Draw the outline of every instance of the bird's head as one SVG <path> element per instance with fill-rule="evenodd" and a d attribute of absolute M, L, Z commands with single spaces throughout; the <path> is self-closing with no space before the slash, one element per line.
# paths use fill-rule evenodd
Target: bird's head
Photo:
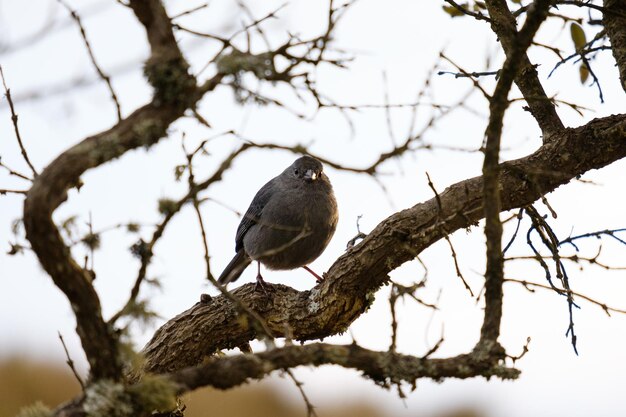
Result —
<path fill-rule="evenodd" d="M 320 161 L 312 157 L 305 155 L 294 162 L 287 170 L 287 174 L 294 178 L 310 183 L 318 182 L 324 178 L 323 167 Z"/>

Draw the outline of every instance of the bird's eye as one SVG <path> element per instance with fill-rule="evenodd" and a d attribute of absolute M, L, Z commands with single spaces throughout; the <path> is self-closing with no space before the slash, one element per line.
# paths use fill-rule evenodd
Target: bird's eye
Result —
<path fill-rule="evenodd" d="M 299 175 L 299 171 L 296 167 L 296 169 L 294 169 L 294 173 L 297 177 Z"/>

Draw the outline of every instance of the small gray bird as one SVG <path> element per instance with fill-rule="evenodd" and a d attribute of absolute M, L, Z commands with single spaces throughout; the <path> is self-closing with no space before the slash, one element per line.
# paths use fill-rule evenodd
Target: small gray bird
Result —
<path fill-rule="evenodd" d="M 268 182 L 258 191 L 238 227 L 235 242 L 236 254 L 217 280 L 224 285 L 236 280 L 253 260 L 258 262 L 257 284 L 262 287 L 264 282 L 259 270 L 262 262 L 269 270 L 288 270 L 302 267 L 314 275 L 319 282 L 322 278 L 306 266 L 321 254 L 328 244 L 335 231 L 338 219 L 337 205 L 329 179 L 323 172 L 323 165 L 316 159 L 309 156 L 302 156 L 279 175 Z"/>

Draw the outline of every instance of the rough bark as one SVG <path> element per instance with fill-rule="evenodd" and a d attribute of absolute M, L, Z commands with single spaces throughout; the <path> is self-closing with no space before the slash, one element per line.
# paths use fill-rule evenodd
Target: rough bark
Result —
<path fill-rule="evenodd" d="M 478 376 L 497 376 L 503 379 L 517 378 L 519 370 L 506 367 L 496 362 L 488 362 L 473 353 L 442 359 L 421 358 L 389 351 L 385 352 L 372 351 L 356 345 L 335 345 L 319 343 L 302 346 L 288 346 L 253 355 L 240 355 L 220 360 L 212 359 L 200 366 L 185 369 L 170 375 L 170 379 L 179 384 L 181 391 L 187 391 L 206 386 L 222 389 L 228 389 L 242 384 L 252 379 L 261 379 L 275 370 L 288 369 L 304 365 L 320 366 L 327 364 L 339 365 L 345 368 L 360 370 L 365 377 L 386 388 L 392 384 L 407 383 L 414 387 L 418 378 L 430 378 L 436 380 L 447 378 L 468 378 Z"/>
<path fill-rule="evenodd" d="M 519 62 L 526 56 L 526 52 L 540 26 L 547 18 L 550 0 L 537 0 L 532 4 L 527 13 L 527 17 L 524 25 L 507 52 L 507 57 L 500 72 L 495 90 L 490 99 L 489 114 L 489 121 L 485 132 L 486 142 L 484 147 L 483 178 L 483 194 L 485 223 L 486 255 L 485 285 L 484 294 L 485 302 L 484 317 L 479 344 L 489 345 L 493 346 L 498 343 L 502 315 L 504 271 L 504 257 L 502 251 L 502 238 L 503 228 L 499 217 L 502 207 L 500 184 L 500 147 L 502 136 L 503 120 L 505 112 L 509 105 L 508 96 L 514 79 L 518 78 L 520 69 Z M 558 132 L 553 130 L 552 135 Z"/>
<path fill-rule="evenodd" d="M 482 177 L 475 177 L 453 185 L 440 194 L 441 213 L 435 198 L 394 214 L 383 221 L 359 244 L 346 252 L 329 269 L 326 279 L 311 290 L 300 292 L 286 286 L 268 284 L 269 294 L 254 290 L 254 284 L 248 284 L 234 290 L 233 294 L 252 309 L 260 314 L 276 336 L 283 336 L 287 328 L 295 340 L 314 340 L 345 332 L 349 325 L 371 305 L 376 291 L 388 281 L 388 273 L 416 256 L 443 236 L 443 230 L 451 232 L 476 225 L 483 216 L 482 191 Z M 564 130 L 529 156 L 500 164 L 501 175 L 499 183 L 503 211 L 525 206 L 592 169 L 599 169 L 626 156 L 626 114 L 593 120 L 584 126 Z M 199 302 L 162 326 L 144 349 L 146 371 L 157 373 L 170 372 L 200 363 L 218 350 L 244 346 L 258 334 L 242 318 L 233 304 L 220 295 L 206 302 Z"/>
<path fill-rule="evenodd" d="M 24 223 L 27 237 L 42 266 L 68 298 L 77 320 L 77 332 L 90 365 L 91 377 L 96 378 L 121 379 L 123 376 L 115 332 L 103 320 L 98 296 L 91 283 L 91 275 L 74 261 L 57 228 L 52 219 L 52 214 L 67 197 L 67 192 L 70 188 L 79 186 L 81 176 L 85 171 L 118 157 L 129 150 L 142 146 L 149 147 L 166 135 L 166 130 L 170 123 L 182 116 L 185 109 L 193 105 L 200 98 L 195 89 L 195 80 L 187 72 L 188 67 L 181 54 L 173 34 L 170 22 L 161 3 L 157 0 L 145 1 L 130 1 L 137 17 L 146 27 L 153 54 L 146 65 L 146 73 L 156 92 L 152 102 L 139 109 L 110 129 L 84 140 L 66 151 L 57 158 L 35 179 L 24 203 Z"/>
<path fill-rule="evenodd" d="M 77 330 L 91 367 L 92 381 L 123 379 L 114 329 L 103 321 L 98 297 L 90 281 L 90 275 L 73 260 L 52 220 L 53 211 L 66 199 L 68 189 L 79 185 L 83 173 L 140 146 L 150 146 L 166 135 L 167 127 L 195 105 L 202 95 L 216 87 L 225 74 L 219 74 L 200 87 L 188 72 L 188 66 L 177 45 L 169 18 L 159 0 L 130 0 L 130 6 L 146 31 L 152 51 L 144 72 L 155 90 L 153 100 L 107 131 L 86 139 L 57 158 L 35 179 L 25 201 L 24 220 L 27 236 L 43 267 L 69 299 L 77 319 Z M 382 385 L 404 382 L 414 383 L 416 378 L 470 377 L 475 376 L 514 378 L 519 372 L 503 364 L 504 350 L 497 345 L 499 319 L 494 323 L 485 321 L 483 331 L 493 343 L 477 346 L 472 352 L 447 359 L 425 359 L 388 352 L 373 352 L 357 346 L 334 346 L 318 343 L 302 346 L 289 346 L 257 354 L 223 358 L 213 356 L 217 350 L 246 346 L 261 333 L 256 324 L 223 295 L 211 299 L 207 297 L 162 326 L 144 349 L 145 364 L 133 377 L 146 372 L 164 374 L 177 384 L 180 392 L 207 385 L 223 388 L 233 387 L 252 378 L 260 378 L 275 370 L 304 365 L 334 364 L 363 371 L 364 375 Z M 256 291 L 252 283 L 233 290 L 234 296 L 260 315 L 274 336 L 286 336 L 302 341 L 319 339 L 343 332 L 370 306 L 377 291 L 388 282 L 388 273 L 419 254 L 446 234 L 475 225 L 485 214 L 483 191 L 484 177 L 475 177 L 453 185 L 435 198 L 394 214 L 383 221 L 360 243 L 338 258 L 327 273 L 327 278 L 311 290 L 299 292 L 287 286 L 267 284 L 268 292 Z M 504 0 L 486 0 L 492 26 L 507 56 L 501 75 L 509 84 L 500 96 L 506 96 L 513 76 L 544 136 L 544 144 L 533 154 L 497 165 L 491 195 L 499 196 L 501 204 L 494 213 L 525 206 L 592 169 L 599 169 L 626 156 L 626 114 L 596 119 L 579 128 L 564 128 L 552 102 L 546 95 L 535 70 L 525 53 L 524 28 L 518 33 L 515 20 Z M 619 68 L 622 84 L 626 90 L 626 31 L 624 1 L 606 0 L 603 21 Z M 85 415 L 79 398 L 56 411 L 56 415 Z M 501 122 L 503 110 L 491 114 Z M 537 0 L 533 5 L 547 5 L 547 0 Z M 502 300 L 500 293 L 489 297 Z M 514 70 L 506 71 L 508 61 Z M 530 8 L 527 15 L 532 25 Z"/>
<path fill-rule="evenodd" d="M 121 376 L 121 364 L 118 359 L 116 338 L 102 318 L 99 299 L 91 282 L 91 276 L 71 258 L 71 254 L 52 219 L 52 213 L 66 198 L 68 189 L 78 184 L 82 173 L 88 169 L 121 155 L 126 150 L 156 142 L 156 139 L 164 135 L 168 120 L 174 120 L 168 107 L 156 108 L 148 104 L 110 130 L 89 138 L 65 152 L 51 163 L 34 181 L 25 201 L 24 208 L 24 222 L 27 236 L 44 269 L 70 300 L 77 322 L 77 329 L 94 377 L 103 377 L 116 379 Z M 138 126 L 144 127 L 145 131 L 139 131 Z"/>
<path fill-rule="evenodd" d="M 544 136 L 544 141 L 550 141 L 553 134 L 561 130 L 564 126 L 557 113 L 553 102 L 548 98 L 540 81 L 535 67 L 530 61 L 525 52 L 518 61 L 519 69 L 515 82 L 528 105 L 528 109 L 538 124 Z M 515 17 L 511 13 L 505 0 L 486 0 L 485 3 L 489 12 L 492 30 L 497 36 L 507 57 L 511 55 L 515 49 L 517 34 Z"/>
<path fill-rule="evenodd" d="M 622 0 L 605 0 L 604 6 L 606 10 L 603 14 L 603 24 L 611 43 L 611 47 L 612 53 L 617 63 L 622 87 L 626 92 L 626 2 Z"/>

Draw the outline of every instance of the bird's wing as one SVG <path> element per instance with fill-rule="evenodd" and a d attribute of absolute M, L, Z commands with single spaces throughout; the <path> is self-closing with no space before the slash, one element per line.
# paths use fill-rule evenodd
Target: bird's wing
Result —
<path fill-rule="evenodd" d="M 243 247 L 243 239 L 248 230 L 255 224 L 256 224 L 262 213 L 263 209 L 271 198 L 274 193 L 276 179 L 272 179 L 259 190 L 253 199 L 249 207 L 243 217 L 238 227 L 236 235 L 236 246 L 235 250 L 238 251 Z"/>

